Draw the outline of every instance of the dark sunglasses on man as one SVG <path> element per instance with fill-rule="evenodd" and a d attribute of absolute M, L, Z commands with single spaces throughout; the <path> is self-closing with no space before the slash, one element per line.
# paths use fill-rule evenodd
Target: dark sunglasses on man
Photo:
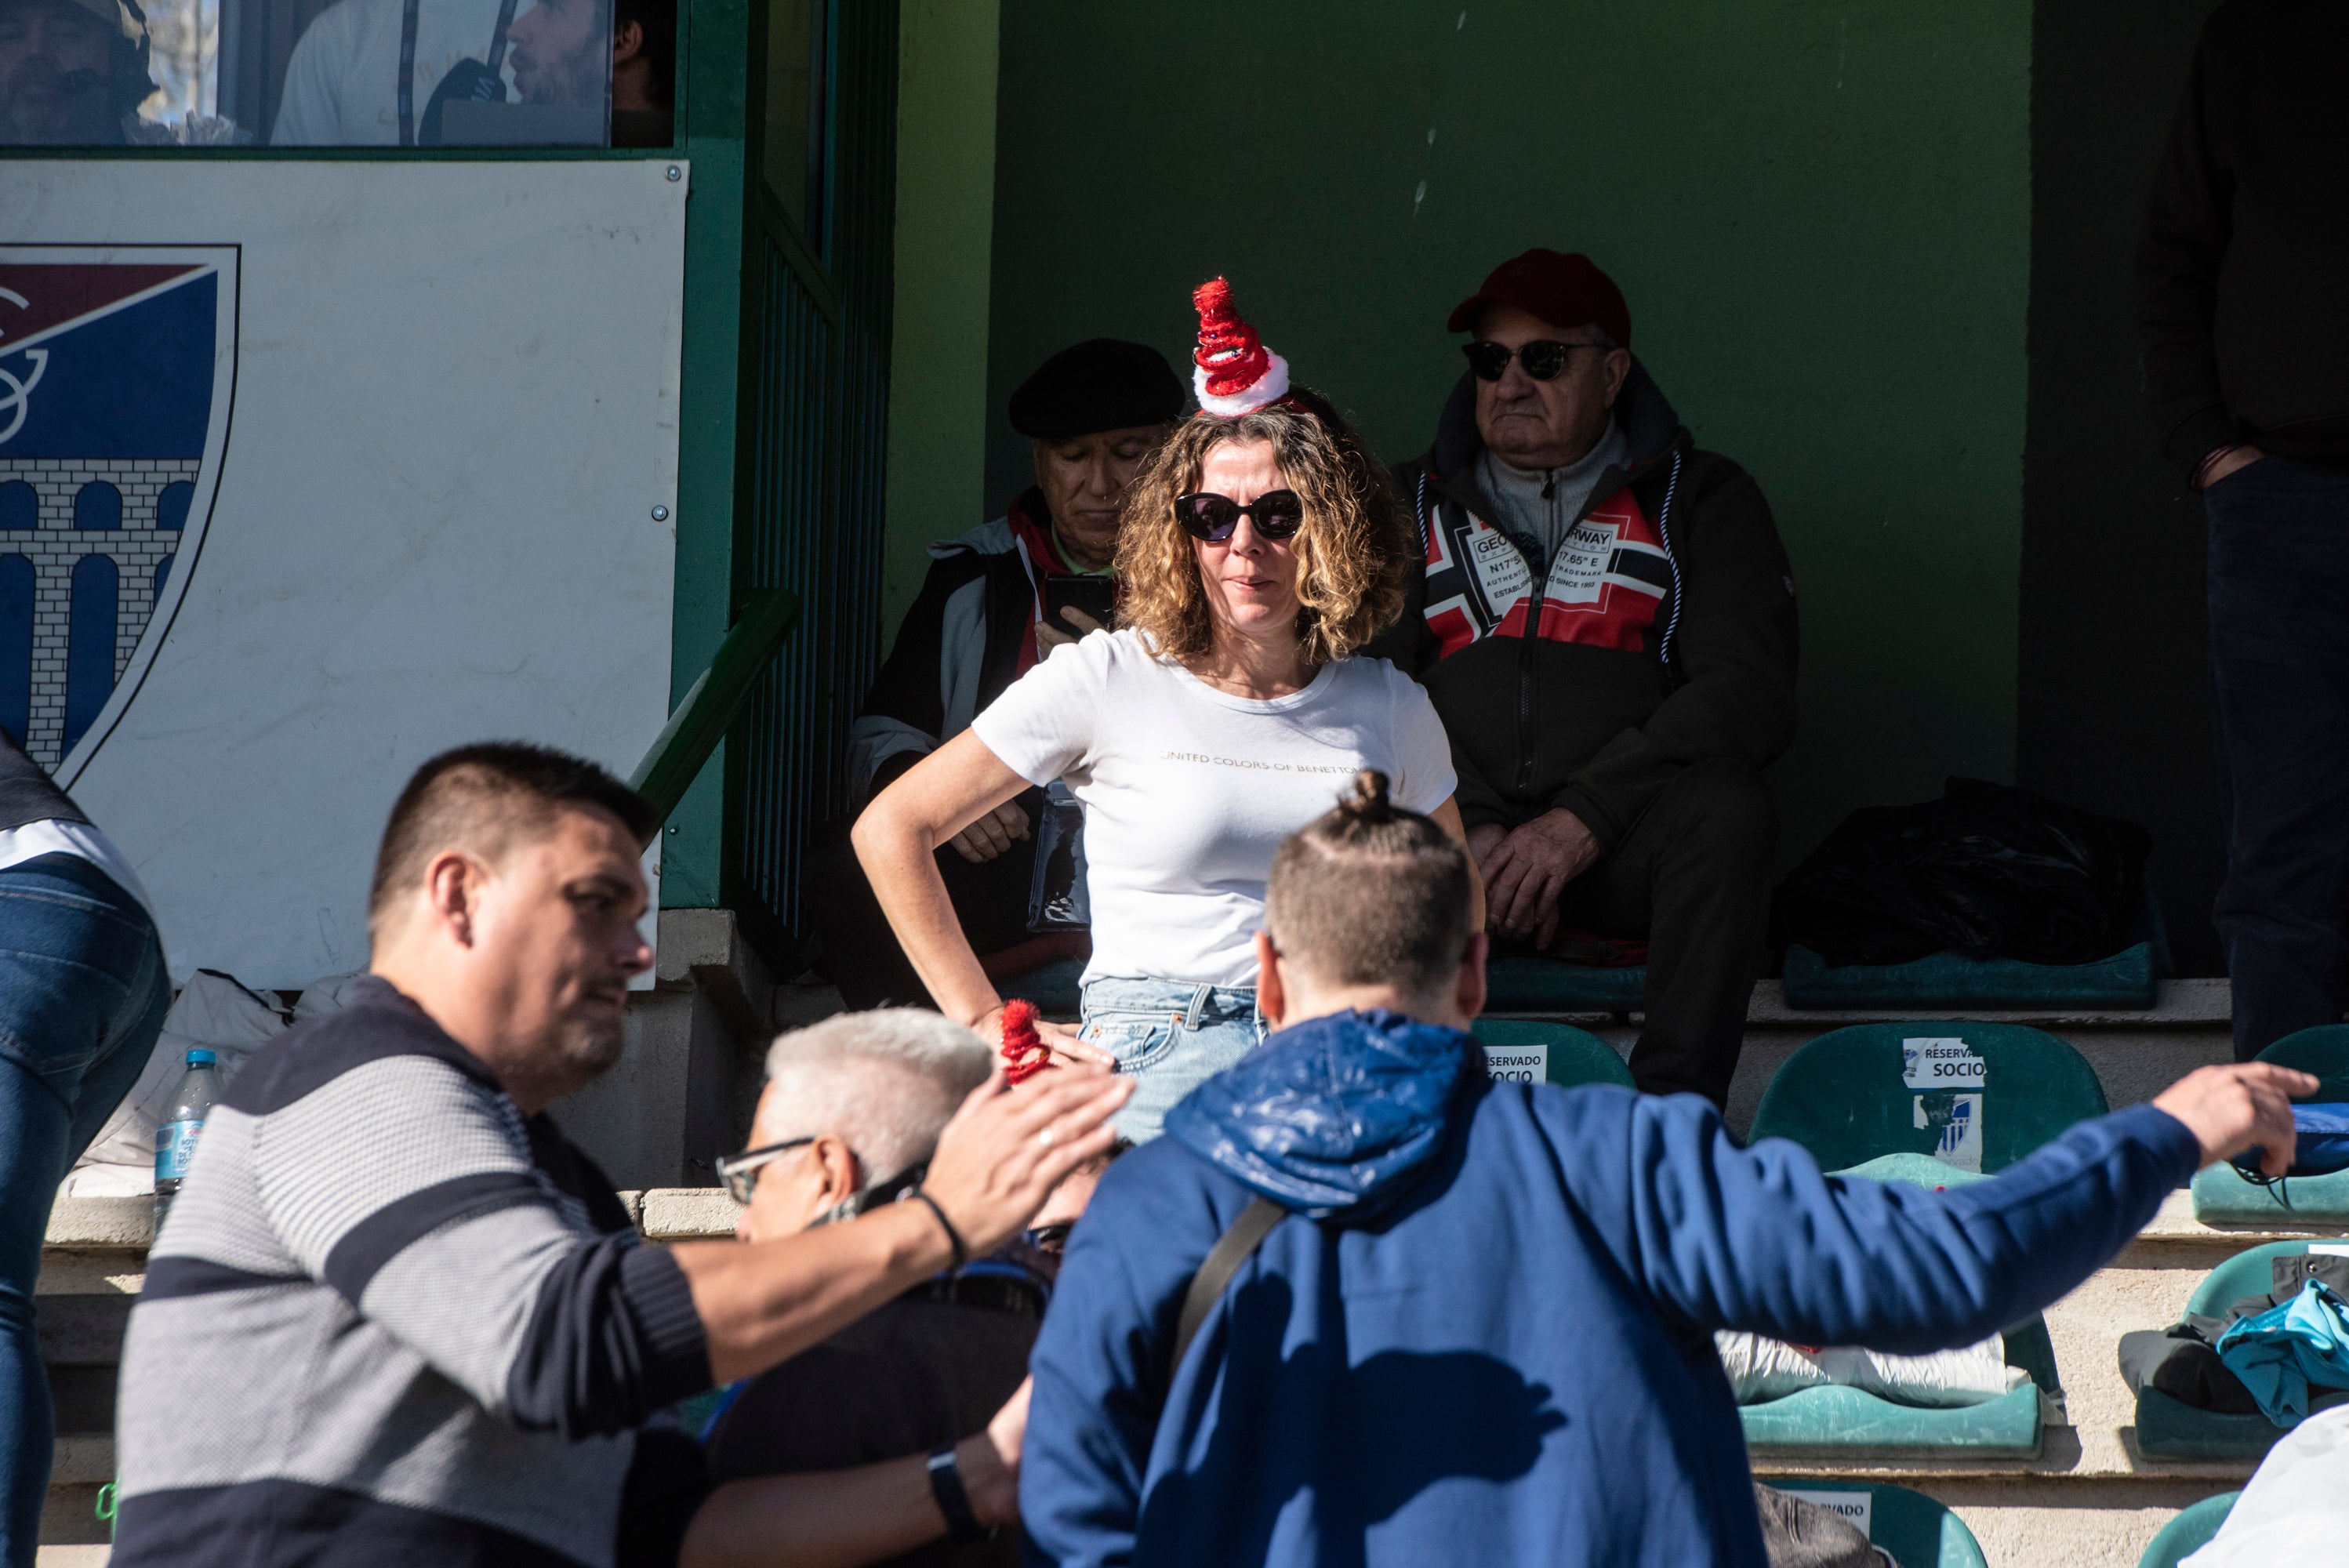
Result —
<path fill-rule="evenodd" d="M 1179 523 L 1194 537 L 1206 543 L 1226 542 L 1236 531 L 1240 517 L 1250 517 L 1259 536 L 1268 540 L 1286 540 L 1299 533 L 1304 520 L 1304 502 L 1293 490 L 1283 489 L 1265 493 L 1246 507 L 1225 496 L 1211 492 L 1195 492 L 1178 497 L 1174 505 Z"/>
<path fill-rule="evenodd" d="M 1606 353 L 1609 346 L 1591 343 L 1569 343 L 1555 340 L 1535 340 L 1514 349 L 1497 342 L 1477 341 L 1460 346 L 1475 376 L 1486 382 L 1498 381 L 1506 373 L 1512 357 L 1518 360 L 1528 377 L 1538 381 L 1551 380 L 1562 372 L 1572 351 L 1582 348 Z"/>

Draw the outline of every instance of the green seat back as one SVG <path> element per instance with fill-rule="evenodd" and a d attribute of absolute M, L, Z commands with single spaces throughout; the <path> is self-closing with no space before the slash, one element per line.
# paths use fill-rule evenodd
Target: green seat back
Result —
<path fill-rule="evenodd" d="M 1932 1154 L 1940 1130 L 1916 1126 L 1918 1092 L 1903 1083 L 1903 1041 L 1911 1038 L 1958 1038 L 1983 1060 L 1986 1073 L 1982 1116 L 1982 1171 L 1996 1172 L 2082 1120 L 2104 1114 L 2107 1108 L 2100 1084 L 2087 1062 L 2065 1042 L 2043 1031 L 2017 1025 L 1952 1022 L 1908 1022 L 1849 1026 L 1821 1036 L 1797 1049 L 1773 1076 L 1757 1109 L 1748 1138 L 1784 1137 L 1804 1146 L 1828 1170 L 1844 1170 L 1889 1153 Z"/>
<path fill-rule="evenodd" d="M 2269 1243 L 2237 1254 L 2209 1272 L 2192 1292 L 2185 1309 L 2188 1314 L 2222 1316 L 2236 1301 L 2247 1296 L 2269 1294 L 2272 1278 L 2271 1260 L 2276 1257 L 2302 1255 L 2310 1249 L 2308 1241 Z"/>
<path fill-rule="evenodd" d="M 2282 1037 L 2259 1053 L 2258 1059 L 2307 1071 L 2324 1081 L 2312 1100 L 2325 1102 L 2349 1102 L 2349 1024 L 2309 1027 Z"/>
<path fill-rule="evenodd" d="M 1562 1023 L 1499 1019 L 1478 1019 L 1473 1031 L 1483 1044 L 1499 1049 L 1544 1049 L 1547 1058 L 1546 1082 L 1568 1088 L 1588 1084 L 1612 1084 L 1629 1088 L 1634 1083 L 1628 1067 L 1613 1048 L 1587 1030 Z"/>
<path fill-rule="evenodd" d="M 2137 1568 L 2175 1568 L 2182 1559 L 2209 1543 L 2230 1511 L 2240 1491 L 2229 1491 L 2204 1500 L 2181 1511 L 2158 1532 L 2140 1557 Z"/>
<path fill-rule="evenodd" d="M 1781 1490 L 1808 1493 L 1874 1493 L 1869 1537 L 1906 1568 L 1988 1568 L 1987 1557 L 1968 1527 L 1947 1506 L 1920 1492 L 1896 1485 L 1854 1481 L 1841 1479 L 1799 1480 L 1764 1477 L 1764 1483 Z"/>

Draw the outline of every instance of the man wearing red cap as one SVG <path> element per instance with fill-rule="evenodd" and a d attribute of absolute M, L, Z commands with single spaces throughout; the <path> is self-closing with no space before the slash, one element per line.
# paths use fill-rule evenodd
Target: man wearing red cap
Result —
<path fill-rule="evenodd" d="M 1470 332 L 1469 367 L 1444 408 L 1430 453 L 1396 472 L 1426 554 L 1403 619 L 1372 648 L 1423 679 L 1453 739 L 1461 810 L 1487 886 L 1496 948 L 1597 958 L 1647 949 L 1646 1023 L 1630 1064 L 1640 1088 L 1726 1099 L 1763 944 L 1775 823 L 1760 772 L 1794 736 L 1797 632 L 1793 580 L 1767 505 L 1752 478 L 1727 458 L 1702 450 L 1631 350 L 1629 310 L 1618 286 L 1585 255 L 1535 249 L 1503 263 L 1450 315 L 1449 329 Z"/>

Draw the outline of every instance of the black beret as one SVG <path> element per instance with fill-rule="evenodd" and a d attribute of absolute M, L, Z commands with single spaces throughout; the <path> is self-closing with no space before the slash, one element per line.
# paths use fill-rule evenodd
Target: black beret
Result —
<path fill-rule="evenodd" d="M 1185 408 L 1185 390 L 1163 354 L 1145 345 L 1099 337 L 1067 348 L 1050 357 L 1021 384 L 1009 400 L 1009 418 L 1016 432 L 1033 438 L 1057 440 L 1112 429 L 1164 424 L 1180 418 Z"/>

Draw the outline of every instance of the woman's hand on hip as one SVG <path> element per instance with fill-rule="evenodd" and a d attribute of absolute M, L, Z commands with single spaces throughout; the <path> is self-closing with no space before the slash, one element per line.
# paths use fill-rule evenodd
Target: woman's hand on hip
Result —
<path fill-rule="evenodd" d="M 1091 1068 L 1115 1070 L 1115 1057 L 1083 1040 L 1076 1026 L 1038 1018 L 1033 1026 L 1040 1041 L 1050 1050 L 1053 1058 L 1048 1065 L 1058 1068 L 1065 1061 Z M 968 1026 L 993 1048 L 1000 1050 L 1003 1033 L 1003 1005 L 999 1004 Z"/>

